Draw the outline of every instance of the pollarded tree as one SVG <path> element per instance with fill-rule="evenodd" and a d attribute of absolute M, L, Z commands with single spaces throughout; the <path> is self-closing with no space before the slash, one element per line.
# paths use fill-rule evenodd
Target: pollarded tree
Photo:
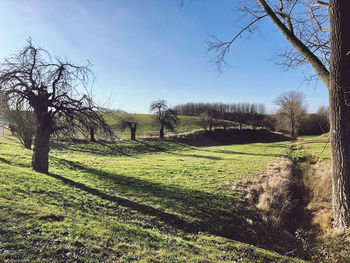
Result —
<path fill-rule="evenodd" d="M 350 227 L 350 136 L 350 80 L 350 35 L 348 31 L 350 27 L 349 13 L 350 9 L 350 1 L 342 0 L 330 0 L 329 3 L 323 1 L 309 0 L 241 0 L 240 4 L 241 10 L 249 20 L 243 28 L 228 41 L 221 41 L 217 38 L 210 42 L 209 49 L 217 53 L 215 61 L 220 68 L 232 44 L 245 32 L 252 32 L 259 22 L 268 17 L 291 44 L 290 48 L 279 53 L 280 63 L 285 66 L 293 68 L 306 63 L 310 65 L 329 91 L 331 128 L 332 168 L 332 178 L 334 222 L 334 227 L 340 230 Z"/>
<path fill-rule="evenodd" d="M 36 130 L 32 161 L 32 166 L 35 171 L 47 173 L 49 166 L 49 143 L 51 134 L 64 134 L 68 129 L 70 133 L 75 132 L 75 128 L 80 127 L 86 123 L 93 123 L 110 132 L 110 127 L 105 121 L 92 99 L 87 90 L 90 78 L 92 74 L 89 63 L 85 66 L 78 66 L 69 62 L 52 58 L 50 54 L 45 50 L 32 44 L 30 39 L 24 48 L 19 53 L 8 58 L 0 65 L 0 92 L 5 97 L 9 98 L 10 106 L 15 101 L 24 101 L 28 103 L 34 111 L 36 123 Z"/>
<path fill-rule="evenodd" d="M 129 128 L 130 132 L 130 139 L 132 140 L 136 140 L 136 132 L 139 127 L 139 121 L 133 116 L 128 114 L 122 117 L 121 118 L 119 124 L 119 128 L 123 131 L 128 128 Z"/>
<path fill-rule="evenodd" d="M 299 122 L 306 113 L 305 97 L 304 96 L 301 92 L 293 91 L 288 91 L 290 92 L 285 92 L 280 95 L 275 99 L 274 103 L 280 107 L 280 108 L 277 113 L 282 117 L 282 118 L 287 120 L 289 127 L 290 132 L 291 130 L 291 135 L 294 139 L 295 135 L 295 129 Z"/>
<path fill-rule="evenodd" d="M 178 125 L 180 120 L 177 115 L 175 111 L 169 108 L 168 108 L 167 104 L 165 100 L 158 100 L 152 102 L 150 107 L 150 111 L 154 113 L 155 120 L 160 126 L 159 138 L 164 138 L 164 128 L 165 128 L 171 131 L 175 131 L 176 126 Z"/>

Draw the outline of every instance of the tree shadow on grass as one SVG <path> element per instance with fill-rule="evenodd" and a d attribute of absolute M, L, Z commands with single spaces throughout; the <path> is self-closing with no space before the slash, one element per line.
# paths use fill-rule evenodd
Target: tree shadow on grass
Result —
<path fill-rule="evenodd" d="M 284 155 L 282 154 L 274 154 L 258 153 L 244 152 L 228 150 L 214 150 L 200 149 L 201 151 L 205 151 L 215 153 L 225 154 L 234 155 L 243 155 L 260 156 L 278 157 L 280 157 Z"/>
<path fill-rule="evenodd" d="M 190 157 L 202 159 L 217 160 L 223 160 L 225 159 L 217 156 L 207 155 L 191 154 L 176 153 L 170 152 L 168 153 L 176 156 L 186 157 Z"/>
<path fill-rule="evenodd" d="M 173 155 L 185 157 L 190 157 L 207 159 L 212 160 L 221 160 L 225 159 L 217 156 L 209 155 L 190 154 L 186 154 L 182 152 L 173 151 L 177 149 L 168 149 L 164 147 L 160 147 L 156 145 L 152 145 L 148 143 L 145 141 L 138 141 L 148 147 L 148 149 L 153 149 L 155 153 L 156 152 L 162 152 Z M 186 144 L 181 143 L 169 140 L 164 140 L 165 143 L 171 143 L 181 145 L 178 148 L 184 147 L 188 149 L 200 150 L 196 147 L 193 147 Z"/>
<path fill-rule="evenodd" d="M 128 146 L 128 147 L 112 142 L 99 142 L 95 143 L 87 142 L 83 143 L 81 142 L 78 144 L 64 144 L 53 142 L 50 143 L 50 148 L 55 150 L 64 151 L 71 151 L 85 153 L 100 155 L 105 156 L 122 156 L 135 157 L 129 152 L 132 152 L 132 147 Z"/>
<path fill-rule="evenodd" d="M 124 198 L 109 195 L 95 188 L 90 187 L 82 183 L 80 183 L 59 175 L 58 174 L 48 173 L 47 175 L 60 180 L 66 184 L 77 188 L 91 194 L 99 197 L 102 199 L 110 201 L 115 202 L 119 205 L 130 208 L 130 209 L 135 210 L 144 214 L 154 216 L 167 223 L 186 232 L 193 233 L 197 233 L 196 229 L 194 225 L 185 221 L 181 219 L 177 216 L 172 214 L 167 213 L 149 206 L 137 203 Z"/>
<path fill-rule="evenodd" d="M 260 214 L 245 203 L 238 192 L 234 194 L 226 194 L 222 192 L 213 193 L 157 183 L 129 176 L 121 175 L 89 167 L 77 162 L 70 161 L 65 159 L 55 158 L 56 161 L 74 170 L 79 170 L 84 172 L 89 177 L 95 178 L 94 182 L 102 182 L 101 184 L 93 187 L 69 179 L 56 174 L 50 174 L 50 176 L 59 179 L 68 184 L 92 194 L 147 215 L 153 216 L 171 226 L 182 230 L 188 233 L 206 232 L 211 234 L 228 238 L 256 245 L 274 250 L 278 252 L 285 252 L 293 250 L 298 244 L 290 235 L 286 235 L 278 229 L 275 229 L 262 220 Z M 115 196 L 109 193 L 119 193 L 125 196 L 133 196 L 134 200 L 142 200 L 143 204 L 120 197 Z M 97 188 L 104 189 L 103 192 Z M 161 208 L 154 208 L 154 205 Z"/>
<path fill-rule="evenodd" d="M 0 158 L 0 162 L 2 162 L 6 164 L 10 165 L 13 164 L 9 161 L 1 157 Z"/>
<path fill-rule="evenodd" d="M 202 150 L 210 152 L 211 151 L 205 150 L 206 146 L 213 146 L 256 143 L 267 143 L 287 141 L 291 139 L 282 135 L 265 130 L 239 130 L 235 129 L 221 130 L 219 129 L 212 132 L 202 131 L 188 134 L 187 137 L 179 138 L 175 137 L 171 139 L 148 139 L 132 141 L 113 142 L 101 141 L 94 143 L 86 141 L 81 141 L 77 144 L 64 144 L 52 142 L 50 147 L 53 149 L 67 151 L 75 151 L 85 153 L 90 153 L 105 156 L 124 156 L 136 158 L 138 155 L 157 152 L 172 153 L 179 150 L 190 149 Z M 196 155 L 199 158 L 205 158 L 215 160 L 219 160 L 220 157 L 212 156 L 212 157 Z M 269 145 L 268 147 L 276 147 L 283 148 L 286 146 L 280 145 Z M 229 153 L 231 152 L 224 151 L 218 151 L 217 153 Z M 233 152 L 232 153 L 242 154 L 246 154 L 248 153 Z M 206 143 L 208 138 L 210 139 L 208 145 Z M 275 155 L 267 155 L 270 156 L 277 156 Z"/>
<path fill-rule="evenodd" d="M 53 142 L 50 145 L 52 149 L 62 151 L 72 151 L 84 153 L 90 153 L 103 156 L 123 156 L 132 157 L 136 158 L 138 155 L 150 153 L 161 152 L 166 152 L 183 149 L 190 146 L 177 142 L 168 140 L 148 139 L 147 142 L 139 140 L 135 141 L 111 142 L 101 141 L 94 143 L 88 142 L 75 144 L 69 143 L 70 144 L 65 144 Z"/>

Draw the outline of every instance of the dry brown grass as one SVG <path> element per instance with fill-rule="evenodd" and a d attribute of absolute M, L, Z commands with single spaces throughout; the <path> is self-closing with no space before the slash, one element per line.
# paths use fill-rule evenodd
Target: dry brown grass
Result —
<path fill-rule="evenodd" d="M 301 215 L 303 208 L 300 209 L 300 201 L 302 201 L 302 192 L 299 180 L 295 175 L 294 167 L 292 161 L 288 159 L 284 159 L 270 164 L 265 172 L 253 178 L 240 182 L 239 186 L 245 190 L 247 200 L 260 211 L 265 221 L 269 222 L 269 224 L 276 228 L 284 228 L 293 231 L 298 222 L 302 216 Z"/>
<path fill-rule="evenodd" d="M 266 171 L 253 178 L 246 179 L 233 188 L 238 188 L 245 193 L 248 200 L 253 205 L 262 213 L 264 219 L 275 227 L 287 227 L 293 224 L 292 220 L 294 220 L 296 209 L 298 205 L 298 201 L 302 201 L 305 206 L 305 213 L 309 217 L 305 217 L 302 225 L 312 232 L 325 234 L 331 231 L 333 216 L 331 198 L 331 169 L 329 163 L 322 161 L 317 162 L 315 165 L 303 164 L 302 168 L 298 171 L 294 171 L 293 163 L 287 158 L 277 162 L 271 163 Z M 305 196 L 298 191 L 299 197 L 295 194 L 295 186 L 299 186 L 304 188 L 307 194 Z M 299 173 L 302 178 L 302 186 L 299 185 L 298 179 L 293 173 Z M 305 198 L 305 200 L 300 199 Z"/>
<path fill-rule="evenodd" d="M 308 204 L 306 208 L 310 214 L 311 218 L 311 228 L 319 230 L 324 233 L 331 231 L 332 225 L 333 214 L 332 209 L 332 195 L 331 191 L 332 187 L 331 180 L 331 168 L 329 163 L 323 161 L 319 161 L 309 169 L 309 172 L 304 176 L 303 180 L 309 196 Z"/>

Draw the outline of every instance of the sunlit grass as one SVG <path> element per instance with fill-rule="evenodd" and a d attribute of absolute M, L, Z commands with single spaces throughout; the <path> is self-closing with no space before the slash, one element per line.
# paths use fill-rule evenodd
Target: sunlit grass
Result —
<path fill-rule="evenodd" d="M 302 135 L 301 140 L 298 144 L 299 144 L 299 146 L 303 147 L 309 152 L 313 155 L 318 158 L 319 157 L 324 160 L 329 161 L 331 161 L 331 150 L 330 146 L 329 137 L 328 135 L 321 135 L 319 136 L 303 136 Z"/>
<path fill-rule="evenodd" d="M 113 262 L 117 261 L 158 262 L 221 262 L 234 261 L 244 256 L 241 251 L 243 244 L 226 238 L 225 235 L 234 238 L 236 228 L 243 219 L 244 205 L 239 194 L 222 186 L 230 186 L 238 179 L 255 174 L 264 169 L 268 163 L 280 157 L 288 146 L 288 142 L 265 144 L 261 143 L 240 145 L 205 147 L 194 147 L 174 142 L 164 141 L 127 142 L 119 144 L 87 144 L 60 146 L 54 145 L 50 153 L 50 175 L 36 173 L 30 169 L 31 151 L 23 149 L 14 137 L 1 137 L 0 142 L 0 221 L 0 261 L 59 262 Z M 277 257 L 275 253 L 253 248 L 253 254 L 240 262 L 271 262 Z"/>

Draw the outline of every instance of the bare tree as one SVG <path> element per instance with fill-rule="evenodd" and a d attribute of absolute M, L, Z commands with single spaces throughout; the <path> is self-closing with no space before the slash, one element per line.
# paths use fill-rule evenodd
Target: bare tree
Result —
<path fill-rule="evenodd" d="M 215 110 L 208 110 L 199 115 L 201 116 L 199 118 L 199 124 L 204 128 L 202 129 L 206 130 L 208 126 L 211 133 L 213 127 L 219 124 L 218 120 L 217 119 L 219 115 L 219 113 Z"/>
<path fill-rule="evenodd" d="M 306 113 L 305 97 L 304 96 L 301 92 L 293 91 L 288 91 L 290 92 L 285 92 L 280 95 L 275 99 L 274 103 L 280 107 L 278 111 L 278 115 L 287 120 L 291 133 L 291 135 L 294 139 L 295 135 L 295 129 L 297 125 L 300 120 Z"/>
<path fill-rule="evenodd" d="M 123 131 L 128 128 L 129 128 L 130 132 L 130 139 L 132 140 L 136 140 L 136 132 L 139 127 L 139 122 L 136 117 L 128 114 L 126 115 L 121 117 L 119 124 L 119 128 Z"/>
<path fill-rule="evenodd" d="M 249 19 L 246 25 L 228 41 L 222 41 L 214 37 L 209 42 L 209 50 L 216 52 L 215 62 L 220 70 L 226 55 L 235 41 L 246 32 L 252 32 L 261 21 L 268 16 L 291 45 L 291 48 L 278 53 L 279 63 L 288 67 L 296 67 L 307 62 L 312 67 L 318 77 L 329 90 L 331 129 L 332 166 L 332 183 L 333 195 L 334 227 L 340 230 L 350 227 L 350 140 L 348 134 L 350 134 L 350 45 L 350 36 L 348 32 L 350 25 L 350 19 L 348 15 L 350 8 L 350 1 L 340 0 L 330 0 L 329 3 L 323 1 L 309 0 L 243 0 L 240 4 L 241 10 Z"/>
<path fill-rule="evenodd" d="M 110 127 L 105 121 L 89 94 L 88 89 L 89 81 L 92 74 L 89 63 L 85 66 L 78 66 L 69 62 L 52 58 L 50 54 L 45 50 L 39 47 L 35 47 L 30 39 L 24 48 L 19 53 L 8 58 L 0 65 L 0 93 L 9 99 L 10 106 L 15 101 L 26 102 L 33 108 L 36 122 L 36 131 L 32 161 L 32 166 L 34 170 L 44 173 L 48 172 L 49 164 L 48 160 L 49 156 L 49 141 L 52 134 L 64 134 L 71 133 L 88 123 L 93 123 L 104 128 L 106 131 L 110 131 Z"/>
<path fill-rule="evenodd" d="M 154 113 L 155 119 L 156 121 L 160 126 L 159 138 L 164 138 L 164 128 L 166 128 L 170 130 L 170 131 L 174 131 L 180 120 L 177 115 L 175 111 L 169 108 L 168 108 L 167 104 L 165 100 L 158 100 L 152 102 L 150 107 L 150 111 Z"/>

